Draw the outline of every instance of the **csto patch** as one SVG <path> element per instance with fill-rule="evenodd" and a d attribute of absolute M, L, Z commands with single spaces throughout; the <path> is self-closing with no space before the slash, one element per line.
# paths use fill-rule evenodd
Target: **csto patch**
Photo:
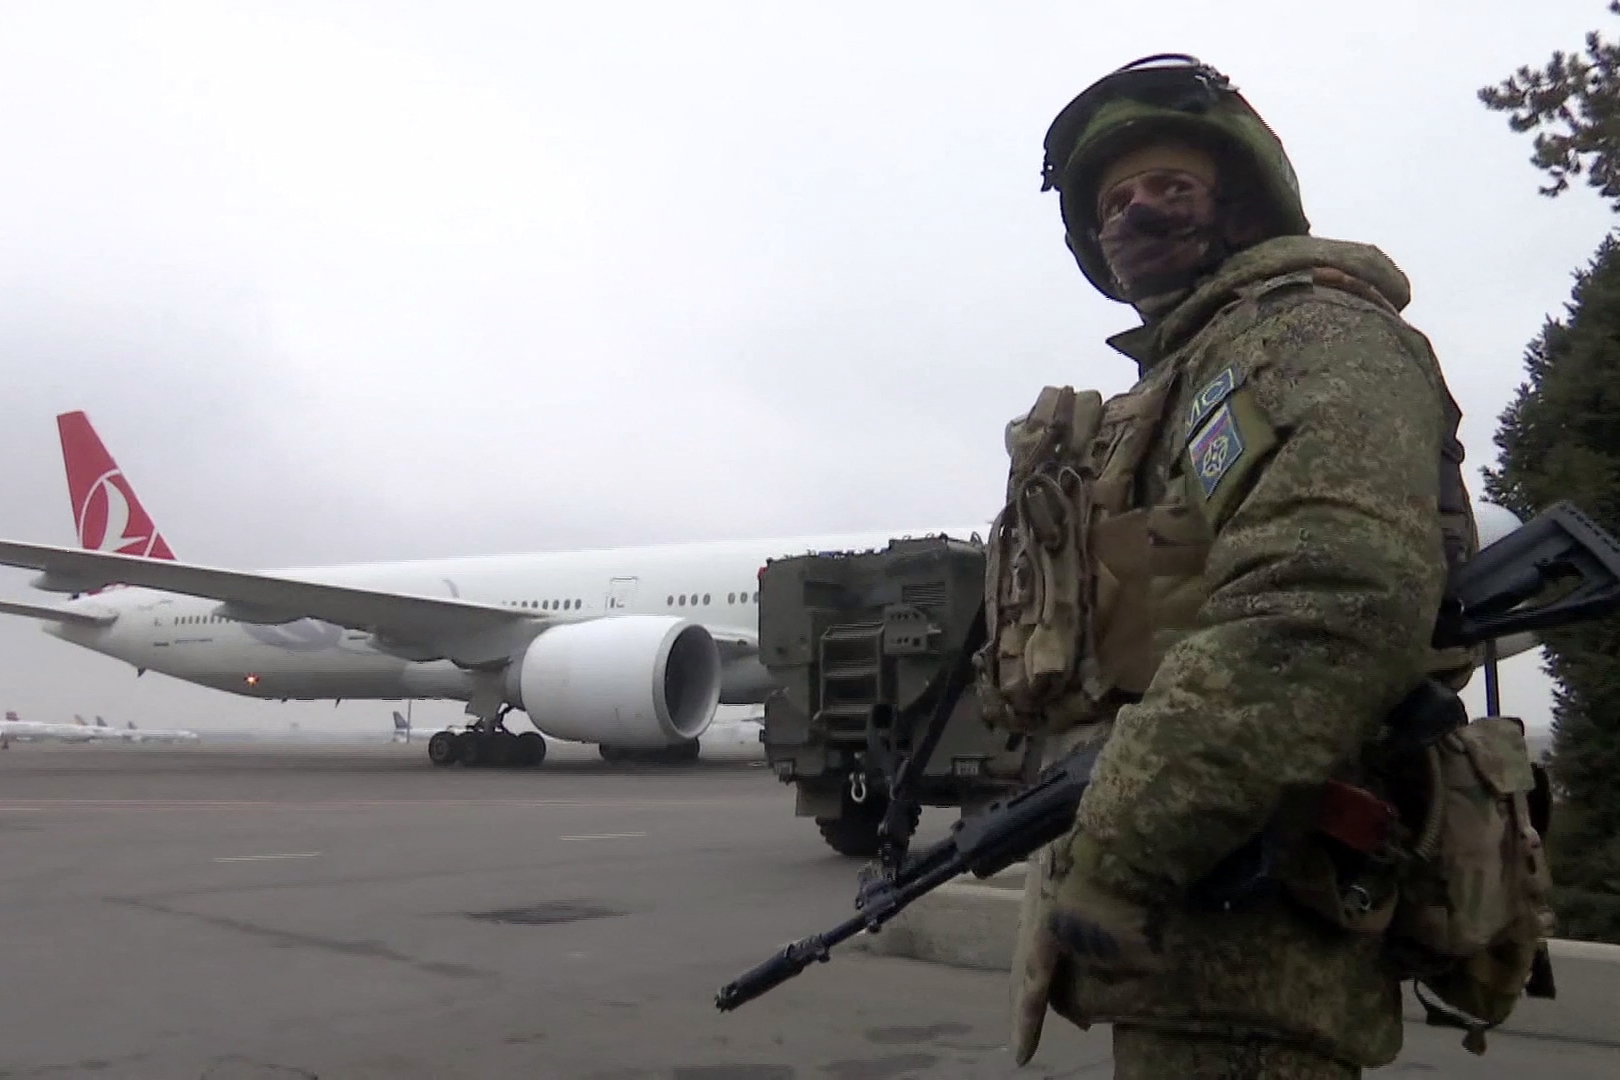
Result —
<path fill-rule="evenodd" d="M 1228 366 L 1200 390 L 1191 403 L 1186 421 L 1186 431 L 1195 431 L 1217 406 L 1221 405 L 1235 390 L 1237 381 L 1232 368 Z"/>
<path fill-rule="evenodd" d="M 1190 434 L 1185 445 L 1187 467 L 1183 470 L 1192 489 L 1188 495 L 1200 500 L 1207 521 L 1218 530 L 1248 489 L 1244 476 L 1262 464 L 1278 443 L 1278 436 L 1262 410 L 1255 404 L 1241 380 L 1227 367 L 1196 395 L 1187 412 Z"/>
<path fill-rule="evenodd" d="M 1192 438 L 1188 450 L 1191 468 L 1199 483 L 1206 500 L 1212 496 L 1222 479 L 1241 458 L 1246 447 L 1229 405 L 1222 404 L 1209 419 L 1205 426 Z"/>

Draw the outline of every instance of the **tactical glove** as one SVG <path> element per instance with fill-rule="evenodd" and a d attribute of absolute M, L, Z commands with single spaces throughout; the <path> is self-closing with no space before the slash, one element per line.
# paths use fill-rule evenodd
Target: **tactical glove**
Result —
<path fill-rule="evenodd" d="M 1067 849 L 1067 861 L 1059 857 L 1056 873 L 1047 886 L 1052 899 L 1046 919 L 1050 931 L 1071 955 L 1077 970 L 1115 976 L 1148 975 L 1163 969 L 1162 925 L 1164 913 L 1161 895 L 1116 859 L 1106 855 L 1089 836 L 1076 830 Z"/>
<path fill-rule="evenodd" d="M 1070 837 L 1040 852 L 1030 862 L 1013 961 L 1012 1011 L 1014 1056 L 1019 1065 L 1026 1064 L 1036 1050 L 1055 980 L 1093 975 L 1107 979 L 1151 974 L 1163 968 L 1162 928 L 1165 909 L 1162 893 L 1100 850 L 1093 840 L 1077 830 Z"/>

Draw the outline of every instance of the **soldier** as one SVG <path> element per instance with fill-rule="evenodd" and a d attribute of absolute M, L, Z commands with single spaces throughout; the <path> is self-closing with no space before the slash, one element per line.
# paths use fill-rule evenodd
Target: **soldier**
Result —
<path fill-rule="evenodd" d="M 1428 341 L 1399 316 L 1411 297 L 1406 276 L 1375 247 L 1311 237 L 1292 168 L 1278 139 L 1221 73 L 1189 56 L 1166 55 L 1135 62 L 1095 83 L 1059 114 L 1046 138 L 1045 186 L 1058 189 L 1067 244 L 1092 286 L 1138 311 L 1143 323 L 1107 342 L 1139 367 L 1139 382 L 1118 398 L 1050 389 L 1008 430 L 1009 498 L 991 538 L 986 600 L 990 641 L 980 656 L 981 695 L 992 723 L 1046 736 L 1049 758 L 1084 741 L 1107 739 L 1070 836 L 1032 858 L 1013 970 L 1014 1052 L 1021 1065 L 1033 1054 L 1048 1008 L 1078 1025 L 1112 1023 L 1116 1078 L 1348 1078 L 1396 1058 L 1403 1038 L 1399 978 L 1382 943 L 1393 895 L 1369 879 L 1351 883 L 1293 831 L 1282 892 L 1224 912 L 1199 903 L 1197 887 L 1224 860 L 1331 778 L 1354 781 L 1359 755 L 1390 710 L 1427 674 L 1460 686 L 1473 669 L 1470 657 L 1436 654 L 1428 645 L 1448 567 L 1478 547 L 1456 434 L 1460 418 Z"/>

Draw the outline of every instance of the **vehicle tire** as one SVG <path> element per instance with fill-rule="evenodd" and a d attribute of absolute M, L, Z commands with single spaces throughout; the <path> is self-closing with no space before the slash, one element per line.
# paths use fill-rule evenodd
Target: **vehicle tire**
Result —
<path fill-rule="evenodd" d="M 617 764 L 626 760 L 627 754 L 619 748 L 600 743 L 598 748 L 599 754 L 603 761 L 612 764 Z"/>
<path fill-rule="evenodd" d="M 441 730 L 430 738 L 427 749 L 429 760 L 436 766 L 448 766 L 456 763 L 459 748 L 456 734 L 448 730 Z"/>
<path fill-rule="evenodd" d="M 518 750 L 517 759 L 519 764 L 525 766 L 537 766 L 544 762 L 547 752 L 547 746 L 542 736 L 537 732 L 523 732 L 517 736 L 517 746 Z"/>
<path fill-rule="evenodd" d="M 462 732 L 456 736 L 457 758 L 465 767 L 477 767 L 486 763 L 484 752 L 485 748 L 477 732 Z"/>
<path fill-rule="evenodd" d="M 878 843 L 877 830 L 880 820 L 851 816 L 837 818 L 817 818 L 816 823 L 825 842 L 838 854 L 850 857 L 870 858 L 878 854 Z"/>
<path fill-rule="evenodd" d="M 817 817 L 815 821 L 825 842 L 839 854 L 851 857 L 868 858 L 876 856 L 879 851 L 878 830 L 888 806 L 887 795 L 870 788 L 868 798 L 863 803 L 856 803 L 850 798 L 847 787 L 842 796 L 842 813 L 838 818 Z M 913 808 L 911 815 L 911 827 L 914 832 L 920 820 L 921 808 Z"/>
<path fill-rule="evenodd" d="M 846 786 L 841 801 L 841 813 L 837 818 L 819 817 L 814 819 L 824 840 L 833 850 L 844 856 L 868 858 L 878 854 L 878 831 L 887 803 L 887 797 L 872 789 L 864 802 L 858 804 L 852 800 Z"/>

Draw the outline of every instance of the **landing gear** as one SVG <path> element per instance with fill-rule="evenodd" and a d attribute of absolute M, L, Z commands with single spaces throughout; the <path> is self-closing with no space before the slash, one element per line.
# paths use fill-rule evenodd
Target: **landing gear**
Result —
<path fill-rule="evenodd" d="M 457 735 L 447 730 L 443 730 L 436 733 L 429 739 L 427 748 L 430 761 L 435 765 L 444 766 L 450 765 L 456 760 L 458 748 L 456 742 Z"/>
<path fill-rule="evenodd" d="M 701 747 L 700 740 L 692 739 L 679 744 L 658 748 L 635 748 L 619 747 L 603 744 L 599 746 L 599 754 L 604 761 L 611 764 L 630 763 L 667 764 L 686 764 L 699 760 Z"/>
<path fill-rule="evenodd" d="M 543 737 L 536 731 L 520 733 L 516 738 L 517 763 L 524 766 L 536 766 L 544 762 L 547 752 L 547 745 Z"/>
<path fill-rule="evenodd" d="M 544 738 L 537 732 L 510 733 L 504 725 L 504 717 L 509 708 L 505 708 L 493 719 L 479 719 L 462 732 L 439 731 L 430 738 L 428 745 L 428 757 L 435 766 L 448 766 L 458 762 L 467 767 L 512 765 L 529 767 L 541 765 L 546 757 L 547 748 Z"/>

